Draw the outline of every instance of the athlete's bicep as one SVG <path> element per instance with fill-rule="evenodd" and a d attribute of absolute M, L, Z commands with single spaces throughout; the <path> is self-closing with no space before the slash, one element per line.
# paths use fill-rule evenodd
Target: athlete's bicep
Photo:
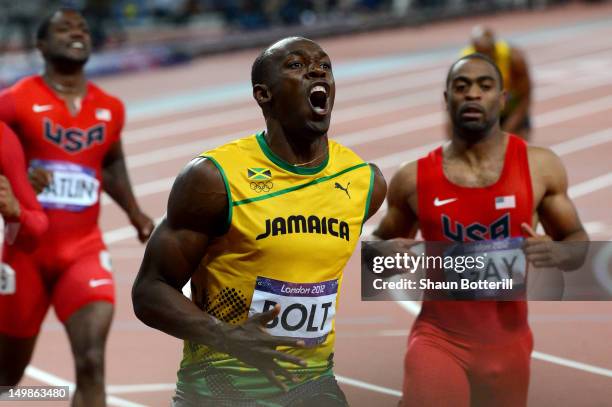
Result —
<path fill-rule="evenodd" d="M 199 158 L 189 163 L 176 179 L 169 196 L 167 216 L 155 230 L 148 242 L 140 272 L 138 277 L 160 279 L 177 288 L 182 287 L 196 270 L 206 251 L 209 240 L 223 232 L 227 218 L 228 204 L 227 193 L 220 173 L 211 161 Z"/>
<path fill-rule="evenodd" d="M 209 239 L 206 234 L 187 229 L 175 229 L 169 226 L 168 219 L 164 218 L 156 228 L 151 236 L 146 248 L 138 279 L 142 281 L 162 281 L 179 290 L 187 283 L 196 269 L 206 249 Z"/>
<path fill-rule="evenodd" d="M 544 174 L 542 178 L 546 188 L 546 191 L 537 209 L 538 215 L 543 226 L 547 234 L 555 240 L 563 240 L 572 235 L 584 231 L 583 227 L 575 207 L 568 195 L 568 184 L 566 171 L 559 157 L 547 150 L 540 150 L 544 167 L 542 173 Z"/>
<path fill-rule="evenodd" d="M 413 237 L 417 221 L 417 217 L 409 202 L 416 201 L 416 163 L 410 163 L 405 166 L 396 173 L 391 180 L 387 193 L 387 199 L 388 209 L 382 220 L 374 233 L 378 237 L 385 239 L 389 239 L 397 237 Z"/>

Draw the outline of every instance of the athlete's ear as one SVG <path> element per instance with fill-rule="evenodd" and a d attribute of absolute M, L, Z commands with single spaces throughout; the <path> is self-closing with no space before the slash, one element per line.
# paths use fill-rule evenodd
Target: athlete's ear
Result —
<path fill-rule="evenodd" d="M 267 85 L 261 84 L 255 84 L 253 87 L 253 96 L 259 105 L 262 106 L 267 103 L 271 100 L 271 95 Z"/>
<path fill-rule="evenodd" d="M 446 90 L 444 91 L 444 95 L 445 109 L 448 111 L 449 110 L 448 105 L 448 94 Z"/>
<path fill-rule="evenodd" d="M 507 92 L 504 88 L 501 93 L 500 110 L 500 112 L 504 111 L 507 99 Z"/>

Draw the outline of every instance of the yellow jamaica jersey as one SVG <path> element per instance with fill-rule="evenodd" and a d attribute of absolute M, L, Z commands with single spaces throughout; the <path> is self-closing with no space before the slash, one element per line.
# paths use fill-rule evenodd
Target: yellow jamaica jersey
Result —
<path fill-rule="evenodd" d="M 343 269 L 355 249 L 369 206 L 374 178 L 372 168 L 349 149 L 331 140 L 327 159 L 318 167 L 309 168 L 290 165 L 274 154 L 267 145 L 263 132 L 225 145 L 200 155 L 213 161 L 224 178 L 229 202 L 229 209 L 226 233 L 210 242 L 205 258 L 192 278 L 192 300 L 204 311 L 224 322 L 238 325 L 254 314 L 267 311 L 278 303 L 281 307 L 281 314 L 267 325 L 267 330 L 272 335 L 304 339 L 307 348 L 279 348 L 279 350 L 301 357 L 308 363 L 306 368 L 282 363 L 303 381 L 330 373 L 333 360 L 334 324 Z M 280 391 L 255 369 L 226 354 L 186 341 L 183 360 L 178 375 L 177 391 L 205 396 L 265 397 Z M 285 381 L 290 388 L 296 384 Z"/>

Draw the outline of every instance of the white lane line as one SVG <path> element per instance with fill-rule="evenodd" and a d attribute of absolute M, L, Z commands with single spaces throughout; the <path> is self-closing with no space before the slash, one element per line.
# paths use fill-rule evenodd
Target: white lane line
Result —
<path fill-rule="evenodd" d="M 75 384 L 50 373 L 49 373 L 30 365 L 26 368 L 25 373 L 28 377 L 53 386 L 68 386 L 71 394 L 75 391 Z M 120 407 L 148 407 L 145 405 L 136 403 L 117 397 L 107 394 L 106 401 L 108 405 Z"/>
<path fill-rule="evenodd" d="M 176 389 L 176 385 L 173 383 L 158 383 L 156 384 L 121 385 L 110 385 L 106 387 L 108 394 L 124 394 L 150 392 L 168 391 Z M 400 397 L 401 393 L 400 391 L 381 386 L 339 375 L 335 375 L 338 382 L 343 384 L 393 396 Z"/>
<path fill-rule="evenodd" d="M 138 154 L 130 155 L 126 158 L 128 168 L 133 169 L 179 158 L 193 157 L 206 150 L 252 133 L 251 129 L 181 144 L 152 150 Z M 381 126 L 376 126 L 363 130 L 335 137 L 335 139 L 349 146 L 369 141 L 385 139 L 407 134 L 411 131 L 421 130 L 444 124 L 446 115 L 440 111 L 433 113 L 395 122 Z M 593 100 L 579 103 L 562 108 L 542 113 L 534 117 L 534 128 L 539 128 L 565 122 L 579 117 L 586 116 L 612 109 L 612 95 Z M 363 112 L 363 107 L 358 107 L 362 114 L 375 115 L 377 111 L 376 103 L 370 108 Z M 536 99 L 543 100 L 556 96 L 559 92 L 548 92 L 540 97 L 536 95 Z M 381 109 L 397 109 L 393 106 L 381 103 Z M 590 85 L 597 86 L 601 85 L 602 81 L 593 81 Z M 587 89 L 583 87 L 576 87 L 576 90 Z M 611 78 L 606 82 L 612 82 Z M 350 111 L 350 108 L 343 111 Z"/>
<path fill-rule="evenodd" d="M 594 374 L 612 378 L 612 370 L 605 368 L 580 362 L 575 361 L 571 359 L 564 358 L 534 350 L 532 353 L 532 358 L 535 359 L 545 361 L 562 366 L 571 368 Z M 415 316 L 420 312 L 421 306 L 420 302 L 412 301 L 396 301 L 398 305 L 409 313 Z"/>
<path fill-rule="evenodd" d="M 381 169 L 385 169 L 392 168 L 417 159 L 438 146 L 440 142 L 434 142 L 428 144 L 380 157 L 373 160 Z M 612 172 L 569 187 L 568 193 L 571 198 L 578 198 L 593 192 L 612 186 Z M 107 245 L 137 236 L 132 226 L 126 226 L 120 228 L 104 232 L 104 240 Z M 561 155 L 572 153 L 581 149 L 577 146 L 571 148 L 559 147 L 566 144 L 565 142 L 551 146 L 551 149 Z M 605 132 L 599 132 L 591 135 L 587 135 L 578 139 L 583 139 L 590 140 L 590 147 L 595 145 L 593 141 L 595 138 L 603 143 L 610 141 L 607 137 L 593 137 L 593 135 L 602 134 Z M 170 185 L 174 177 L 161 180 L 161 185 Z M 156 224 L 160 222 L 163 217 L 155 219 Z M 368 228 L 368 224 L 364 227 Z"/>
<path fill-rule="evenodd" d="M 550 147 L 554 152 L 561 156 L 584 150 L 605 143 L 612 142 L 612 128 L 610 128 L 556 144 Z M 170 190 L 175 178 L 175 176 L 164 178 L 145 183 L 139 184 L 134 186 L 134 192 L 137 197 L 142 197 Z M 338 138 L 337 141 L 344 143 L 346 145 L 355 143 L 364 137 L 369 141 L 372 137 L 372 130 L 353 133 Z M 386 131 L 394 132 L 401 131 L 409 132 L 412 129 L 402 122 L 401 125 L 389 125 L 378 128 L 384 135 Z M 421 117 L 422 123 L 439 123 L 435 114 Z M 419 152 L 427 153 L 430 145 L 432 150 L 440 144 L 436 142 L 417 148 Z M 103 193 L 101 204 L 106 205 L 112 203 L 112 199 Z M 399 163 L 410 161 L 406 159 L 401 160 L 400 158 Z M 415 125 L 414 129 L 420 127 Z M 405 153 L 410 155 L 409 151 Z"/>
<path fill-rule="evenodd" d="M 151 392 L 168 391 L 172 391 L 176 389 L 176 383 L 156 383 L 154 384 L 147 384 L 125 385 L 110 385 L 106 387 L 107 393 L 112 394 L 123 394 L 136 393 Z"/>
<path fill-rule="evenodd" d="M 575 361 L 570 359 L 562 358 L 557 356 L 544 353 L 537 351 L 532 351 L 532 357 L 536 359 L 549 362 L 555 364 L 583 371 L 594 374 L 612 378 L 612 370 L 580 362 Z"/>
<path fill-rule="evenodd" d="M 568 191 L 570 198 L 577 198 L 602 189 L 612 186 L 612 172 L 600 176 L 583 182 L 574 186 L 570 187 Z"/>
<path fill-rule="evenodd" d="M 346 376 L 334 375 L 339 383 L 372 391 L 397 397 L 402 397 L 402 392 L 400 391 L 381 386 L 376 385 L 362 381 L 345 377 Z"/>
<path fill-rule="evenodd" d="M 181 135 L 202 131 L 225 125 L 234 125 L 238 122 L 261 120 L 261 114 L 257 108 L 253 106 L 217 112 L 207 113 L 194 118 L 180 119 L 175 121 L 162 123 L 125 132 L 122 138 L 124 144 L 132 144 L 170 137 L 175 139 Z M 438 92 L 428 89 L 415 93 L 411 92 L 372 103 L 339 109 L 334 114 L 334 126 L 346 122 L 396 111 L 415 106 L 423 106 L 436 103 L 442 103 L 442 97 L 441 88 Z M 341 94 L 346 96 L 337 98 L 336 107 L 352 100 L 365 100 L 370 97 L 383 96 L 390 92 L 396 93 L 401 90 L 409 90 L 435 84 L 441 84 L 440 78 L 443 78 L 443 70 L 438 70 L 411 75 L 406 78 L 384 78 L 379 80 L 375 79 L 364 84 L 358 83 L 354 92 L 350 87 L 347 93 L 345 88 Z M 612 75 L 606 75 L 602 78 L 595 76 L 581 77 L 562 87 L 557 84 L 552 84 L 548 86 L 536 86 L 534 90 L 534 101 L 542 101 L 612 83 Z M 253 126 L 234 133 L 248 134 Z M 560 61 L 546 65 L 559 65 Z M 607 53 L 612 57 L 612 52 Z M 568 63 L 563 62 L 563 67 Z"/>

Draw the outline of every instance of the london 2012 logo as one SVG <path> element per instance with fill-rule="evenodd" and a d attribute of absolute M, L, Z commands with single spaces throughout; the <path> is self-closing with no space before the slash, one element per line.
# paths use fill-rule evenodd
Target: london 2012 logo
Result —
<path fill-rule="evenodd" d="M 273 187 L 272 177 L 271 170 L 266 168 L 247 168 L 247 177 L 250 182 L 250 188 L 258 193 L 267 192 L 271 191 Z"/>

